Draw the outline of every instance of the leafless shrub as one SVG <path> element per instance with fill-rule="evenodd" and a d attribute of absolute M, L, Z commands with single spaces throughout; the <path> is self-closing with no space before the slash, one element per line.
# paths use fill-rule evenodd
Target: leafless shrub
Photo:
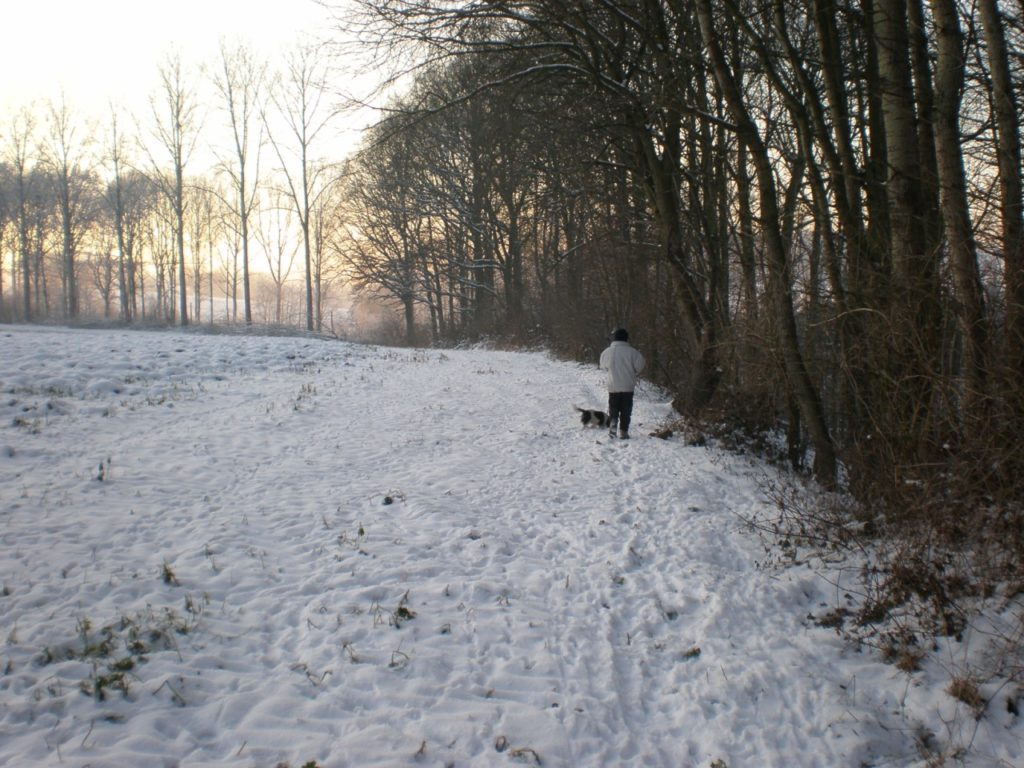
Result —
<path fill-rule="evenodd" d="M 983 713 L 987 703 L 981 692 L 977 681 L 968 676 L 955 676 L 946 690 L 952 697 L 964 703 L 974 711 L 976 717 L 980 717 Z"/>

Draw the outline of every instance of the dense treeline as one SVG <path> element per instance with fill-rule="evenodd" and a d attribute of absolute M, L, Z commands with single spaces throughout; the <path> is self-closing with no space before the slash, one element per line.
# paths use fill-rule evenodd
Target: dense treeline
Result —
<path fill-rule="evenodd" d="M 483 2 L 465 5 L 397 0 L 365 0 L 360 31 L 385 41 L 381 54 L 391 59 L 414 50 L 424 64 L 352 161 L 345 197 L 352 204 L 349 251 L 359 279 L 404 305 L 411 343 L 420 317 L 437 339 L 491 332 L 527 340 L 537 336 L 590 360 L 614 325 L 627 324 L 684 413 L 743 421 L 753 429 L 785 426 L 791 462 L 808 464 L 826 487 L 842 481 L 882 519 L 928 532 L 928 541 L 993 543 L 995 568 L 1019 581 L 1024 538 L 1024 451 L 1024 221 L 1021 152 L 1022 84 L 1021 3 L 920 0 L 672 0 Z"/>
<path fill-rule="evenodd" d="M 159 191 L 143 173 L 127 172 L 116 186 L 107 184 L 96 172 L 70 176 L 68 186 L 77 197 L 66 246 L 57 183 L 47 168 L 35 167 L 21 178 L 0 162 L 0 204 L 15 204 L 14 215 L 0 219 L 3 266 L 0 275 L 0 322 L 103 320 L 153 324 L 181 324 L 178 260 L 173 210 L 159 197 Z M 255 254 L 248 288 L 243 287 L 241 242 L 230 206 L 225 205 L 226 188 L 211 189 L 214 178 L 187 176 L 183 219 L 187 308 L 185 322 L 249 322 L 306 327 L 306 300 L 299 252 L 301 235 L 286 202 L 264 192 L 250 236 Z M 313 264 L 321 269 L 320 280 L 314 274 L 314 331 L 330 325 L 330 310 L 344 305 L 340 300 L 342 265 L 335 252 Z M 28 194 L 19 204 L 19 181 Z"/>

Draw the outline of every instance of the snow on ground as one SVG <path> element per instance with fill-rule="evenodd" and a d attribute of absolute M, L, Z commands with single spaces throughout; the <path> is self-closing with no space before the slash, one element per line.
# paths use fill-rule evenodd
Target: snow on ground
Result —
<path fill-rule="evenodd" d="M 928 674 L 906 675 L 808 620 L 837 601 L 836 589 L 810 568 L 759 568 L 765 550 L 740 522 L 764 504 L 757 481 L 768 469 L 709 449 L 647 437 L 671 409 L 649 386 L 638 393 L 632 442 L 610 441 L 603 432 L 581 429 L 571 405 L 604 405 L 597 368 L 556 361 L 543 353 L 397 350 L 310 339 L 4 326 L 0 339 L 0 766 L 126 766 L 483 766 L 924 766 L 921 746 L 971 745 L 968 766 L 1024 765 L 1018 718 L 996 710 L 979 723 Z"/>

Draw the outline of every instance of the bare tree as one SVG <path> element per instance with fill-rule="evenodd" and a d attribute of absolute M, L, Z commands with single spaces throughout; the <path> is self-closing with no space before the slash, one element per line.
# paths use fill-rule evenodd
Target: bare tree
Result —
<path fill-rule="evenodd" d="M 22 109 L 12 119 L 7 132 L 7 153 L 12 175 L 12 198 L 11 205 L 17 231 L 18 254 L 21 264 L 22 319 L 26 322 L 32 320 L 32 289 L 31 219 L 30 212 L 34 176 L 31 161 L 33 154 L 36 128 L 34 118 L 27 109 Z"/>
<path fill-rule="evenodd" d="M 936 154 L 947 243 L 951 253 L 952 269 L 958 294 L 957 313 L 964 345 L 965 416 L 974 420 L 969 429 L 974 430 L 981 428 L 979 409 L 985 406 L 990 353 L 990 330 L 986 312 L 984 292 L 979 272 L 977 249 L 972 230 L 967 184 L 961 147 L 960 112 L 965 70 L 964 41 L 955 0 L 930 0 L 934 16 L 937 54 L 935 68 Z"/>
<path fill-rule="evenodd" d="M 995 123 L 1000 190 L 999 199 L 1006 297 L 1007 332 L 1006 337 L 1006 362 L 1011 378 L 1019 389 L 1019 375 L 1024 365 L 1024 180 L 1022 176 L 1021 115 L 1011 71 L 1011 59 L 1006 38 L 1005 24 L 996 0 L 979 0 L 978 4 L 988 55 Z"/>
<path fill-rule="evenodd" d="M 312 210 L 312 220 L 310 228 L 312 243 L 313 294 L 315 331 L 319 332 L 323 330 L 324 312 L 324 302 L 330 296 L 333 286 L 343 278 L 343 267 L 337 255 L 336 241 L 343 229 L 341 212 L 343 204 L 342 194 L 343 186 L 338 183 L 332 185 L 317 199 L 317 203 Z"/>
<path fill-rule="evenodd" d="M 134 168 L 133 159 L 126 148 L 126 140 L 121 129 L 120 116 L 116 108 L 112 108 L 110 125 L 105 155 L 111 176 L 104 196 L 108 217 L 108 226 L 112 227 L 117 251 L 117 279 L 121 320 L 132 321 L 138 319 L 143 311 L 141 285 L 143 274 L 143 236 L 147 218 L 151 216 L 156 203 L 157 188 L 150 178 Z"/>
<path fill-rule="evenodd" d="M 185 211 L 187 203 L 185 191 L 185 169 L 195 149 L 199 134 L 200 120 L 196 95 L 189 82 L 179 55 L 171 54 L 159 69 L 161 86 L 159 92 L 150 99 L 154 121 L 154 136 L 165 153 L 164 162 L 158 162 L 148 150 L 152 178 L 166 199 L 173 214 L 178 297 L 178 320 L 181 325 L 188 325 L 187 285 L 185 271 Z"/>
<path fill-rule="evenodd" d="M 160 192 L 149 177 L 137 171 L 122 168 L 109 184 L 106 197 L 108 209 L 114 213 L 113 219 L 119 256 L 119 281 L 123 280 L 122 319 L 135 320 L 145 316 L 144 269 L 144 241 L 149 219 L 153 217 L 161 197 Z"/>
<path fill-rule="evenodd" d="M 108 228 L 97 236 L 94 250 L 87 260 L 87 266 L 92 278 L 92 284 L 98 293 L 103 305 L 103 317 L 107 319 L 111 318 L 115 290 L 118 286 L 118 261 L 114 256 L 115 244 L 111 233 Z"/>
<path fill-rule="evenodd" d="M 79 291 L 76 272 L 76 263 L 81 241 L 93 215 L 95 197 L 90 195 L 90 181 L 95 180 L 87 164 L 88 137 L 80 136 L 80 126 L 75 123 L 72 113 L 63 97 L 59 103 L 50 103 L 48 109 L 48 128 L 46 148 L 46 161 L 50 167 L 61 230 L 61 271 L 65 317 L 76 318 L 79 312 Z"/>
<path fill-rule="evenodd" d="M 266 254 L 268 267 L 275 289 L 275 323 L 279 324 L 283 322 L 282 311 L 283 289 L 293 266 L 300 244 L 296 239 L 292 218 L 293 210 L 278 193 L 267 205 L 261 207 L 258 216 L 255 236 Z"/>
<path fill-rule="evenodd" d="M 16 261 L 13 257 L 14 249 L 9 247 L 9 233 L 14 220 L 11 204 L 13 198 L 10 187 L 11 177 L 8 165 L 0 160 L 0 322 L 10 321 L 8 303 L 6 294 L 4 269 L 6 257 L 9 250 L 12 254 L 12 279 L 14 272 L 14 265 Z"/>
<path fill-rule="evenodd" d="M 287 58 L 284 70 L 270 93 L 277 115 L 263 114 L 269 137 L 280 163 L 288 195 L 297 215 L 302 237 L 303 259 L 305 274 L 306 328 L 313 331 L 314 325 L 311 220 L 316 203 L 334 180 L 331 175 L 332 166 L 317 158 L 314 147 L 327 130 L 336 113 L 327 100 L 325 58 L 315 46 L 302 45 Z M 283 121 L 283 129 L 275 129 L 276 117 Z"/>
<path fill-rule="evenodd" d="M 150 313 L 150 317 L 158 317 L 164 322 L 173 322 L 176 315 L 178 268 L 178 233 L 174 206 L 164 193 L 160 191 L 152 216 L 147 218 L 145 236 L 146 246 L 154 273 L 155 306 Z"/>
<path fill-rule="evenodd" d="M 936 368 L 939 308 L 938 260 L 936 250 L 930 247 L 925 214 L 927 182 L 923 173 L 915 104 L 915 90 L 911 70 L 909 29 L 906 0 L 877 0 L 875 7 L 875 31 L 879 60 L 882 111 L 888 168 L 889 252 L 892 268 L 890 307 L 893 349 L 887 368 L 895 383 L 893 417 L 907 435 L 919 433 L 929 418 L 931 399 L 929 389 L 935 382 L 926 373 Z"/>
<path fill-rule="evenodd" d="M 111 214 L 118 254 L 117 278 L 120 302 L 120 315 L 123 320 L 130 321 L 134 316 L 132 304 L 129 299 L 129 263 L 128 246 L 125 228 L 125 210 L 124 187 L 125 153 L 123 138 L 121 134 L 117 109 L 112 107 L 109 140 L 107 155 L 113 175 L 112 183 L 108 187 L 106 198 L 107 207 Z"/>
<path fill-rule="evenodd" d="M 233 222 L 222 221 L 224 237 L 220 245 L 220 257 L 221 273 L 223 281 L 225 304 L 225 319 L 235 322 L 238 318 L 238 293 L 239 271 L 240 236 Z"/>
<path fill-rule="evenodd" d="M 198 182 L 187 190 L 188 199 L 186 222 L 190 255 L 190 272 L 193 296 L 193 319 L 202 322 L 202 294 L 206 265 L 204 259 L 204 248 L 213 237 L 217 221 L 218 198 L 209 184 Z M 207 300 L 213 302 L 212 290 Z"/>
<path fill-rule="evenodd" d="M 424 300 L 423 282 L 421 273 L 424 218 L 416 215 L 416 190 L 410 164 L 412 154 L 401 137 L 375 144 L 355 157 L 346 176 L 346 208 L 353 217 L 349 227 L 349 237 L 341 245 L 346 263 L 357 288 L 397 302 L 401 305 L 405 328 L 405 342 L 411 346 L 417 342 L 415 315 L 416 305 Z"/>
<path fill-rule="evenodd" d="M 222 40 L 220 48 L 220 65 L 214 77 L 214 84 L 222 99 L 222 107 L 227 117 L 233 140 L 231 160 L 221 160 L 221 166 L 231 181 L 241 249 L 243 298 L 245 322 L 250 325 L 252 321 L 249 248 L 251 216 L 256 202 L 259 183 L 261 151 L 263 144 L 264 122 L 259 119 L 263 110 L 262 100 L 266 73 L 266 66 L 257 60 L 252 51 L 241 45 L 231 48 Z"/>

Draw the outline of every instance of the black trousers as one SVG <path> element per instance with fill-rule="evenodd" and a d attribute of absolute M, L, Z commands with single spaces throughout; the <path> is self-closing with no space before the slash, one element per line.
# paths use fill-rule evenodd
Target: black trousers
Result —
<path fill-rule="evenodd" d="M 610 392 L 608 400 L 609 422 L 610 429 L 614 429 L 617 423 L 619 429 L 623 431 L 628 431 L 630 425 L 634 396 L 634 392 Z"/>

